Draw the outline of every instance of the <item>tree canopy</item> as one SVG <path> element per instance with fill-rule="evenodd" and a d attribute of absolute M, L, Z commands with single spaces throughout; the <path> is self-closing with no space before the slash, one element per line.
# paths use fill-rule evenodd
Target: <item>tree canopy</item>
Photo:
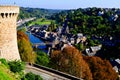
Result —
<path fill-rule="evenodd" d="M 61 71 L 65 72 L 72 75 L 76 76 L 85 80 L 92 80 L 92 75 L 90 71 L 89 67 L 85 61 L 83 59 L 81 54 L 76 48 L 72 47 L 67 47 L 62 50 L 64 51 L 53 51 L 52 56 L 51 54 L 51 59 L 54 64 L 54 68 Z"/>
<path fill-rule="evenodd" d="M 75 34 L 79 33 L 83 33 L 87 38 L 87 44 L 83 47 L 89 47 L 101 44 L 104 46 L 102 50 L 104 50 L 99 53 L 100 57 L 106 59 L 115 58 L 119 58 L 120 55 L 119 54 L 120 49 L 118 48 L 120 43 L 120 12 L 119 14 L 120 9 L 110 8 L 112 9 L 100 8 L 92 7 L 94 8 L 90 8 L 80 9 L 82 8 L 77 9 L 62 11 L 59 13 L 55 14 L 51 16 L 51 19 L 56 20 L 56 23 L 58 23 L 58 26 L 64 26 L 62 25 L 66 23 L 66 26 L 68 26 L 70 31 L 70 33 Z M 81 45 L 77 45 L 76 47 L 81 50 L 82 46 Z"/>
<path fill-rule="evenodd" d="M 117 73 L 115 71 L 115 69 L 114 71 L 109 61 L 107 60 L 102 60 L 101 58 L 97 57 L 84 57 L 84 59 L 88 64 L 92 73 L 93 79 L 96 80 L 117 80 Z"/>
<path fill-rule="evenodd" d="M 62 10 L 55 10 L 49 9 L 35 8 L 27 8 L 21 7 L 20 9 L 20 13 L 18 17 L 18 19 L 24 19 L 33 17 L 40 18 L 49 18 L 52 14 L 60 12 Z"/>
<path fill-rule="evenodd" d="M 26 62 L 34 63 L 36 58 L 36 54 L 33 50 L 31 45 L 29 39 L 26 34 L 23 33 L 25 32 L 18 31 L 17 34 L 18 43 L 18 47 L 21 59 Z"/>
<path fill-rule="evenodd" d="M 40 65 L 47 66 L 49 65 L 49 62 L 50 60 L 47 54 L 44 52 L 40 50 L 36 50 L 37 56 L 35 63 Z"/>

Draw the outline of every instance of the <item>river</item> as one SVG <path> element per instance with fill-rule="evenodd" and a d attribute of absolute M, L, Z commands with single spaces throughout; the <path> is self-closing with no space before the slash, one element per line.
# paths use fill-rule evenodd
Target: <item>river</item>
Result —
<path fill-rule="evenodd" d="M 29 32 L 26 32 L 27 36 L 28 34 L 29 39 L 32 44 L 37 43 L 43 43 L 44 44 L 44 42 L 40 39 L 36 37 Z M 46 45 L 39 45 L 38 48 L 46 52 L 45 50 L 46 46 Z"/>

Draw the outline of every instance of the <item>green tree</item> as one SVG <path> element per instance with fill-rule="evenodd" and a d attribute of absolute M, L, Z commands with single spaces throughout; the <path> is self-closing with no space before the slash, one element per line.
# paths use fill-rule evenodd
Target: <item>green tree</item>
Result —
<path fill-rule="evenodd" d="M 35 80 L 35 76 L 31 71 L 29 74 L 28 72 L 25 76 L 25 79 L 30 80 Z"/>
<path fill-rule="evenodd" d="M 48 31 L 54 31 L 56 29 L 56 25 L 55 22 L 52 21 L 48 28 Z"/>
<path fill-rule="evenodd" d="M 45 18 L 44 18 L 40 21 L 43 22 L 45 21 Z"/>
<path fill-rule="evenodd" d="M 48 56 L 45 52 L 38 50 L 36 51 L 37 55 L 37 58 L 35 63 L 45 66 L 48 66 L 49 61 L 50 61 Z"/>
<path fill-rule="evenodd" d="M 8 63 L 9 66 L 11 71 L 15 73 L 18 72 L 19 73 L 23 71 L 25 67 L 25 64 L 23 62 L 19 61 L 12 61 Z"/>
<path fill-rule="evenodd" d="M 43 78 L 41 76 L 33 74 L 34 73 L 30 72 L 26 74 L 25 77 L 24 77 L 20 80 L 43 80 Z"/>
<path fill-rule="evenodd" d="M 9 66 L 7 62 L 6 59 L 2 58 L 0 60 L 1 64 L 2 62 L 6 67 L 10 67 Z"/>
<path fill-rule="evenodd" d="M 75 47 L 79 50 L 81 51 L 85 48 L 84 47 L 83 43 L 78 43 L 80 44 L 76 44 Z"/>
<path fill-rule="evenodd" d="M 27 35 L 20 31 L 18 31 L 17 34 L 18 43 L 18 47 L 21 59 L 26 62 L 34 63 L 36 59 L 36 54 L 33 50 L 28 37 Z"/>

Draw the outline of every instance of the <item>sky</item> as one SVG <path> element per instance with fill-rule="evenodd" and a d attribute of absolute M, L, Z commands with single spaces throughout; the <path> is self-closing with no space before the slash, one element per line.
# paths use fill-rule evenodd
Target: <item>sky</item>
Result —
<path fill-rule="evenodd" d="M 107 8 L 120 8 L 120 0 L 0 0 L 0 5 L 14 5 L 14 4 L 19 6 L 21 7 L 25 7 L 40 8 L 55 9 L 70 9 L 85 8 L 92 7 Z"/>

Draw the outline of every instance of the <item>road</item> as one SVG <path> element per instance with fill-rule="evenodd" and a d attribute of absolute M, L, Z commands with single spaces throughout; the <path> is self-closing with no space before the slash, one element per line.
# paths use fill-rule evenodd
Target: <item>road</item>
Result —
<path fill-rule="evenodd" d="M 36 17 L 32 17 L 34 18 L 28 18 L 23 20 L 19 20 L 17 23 L 17 26 L 20 26 L 27 22 L 31 21 L 36 19 Z"/>
<path fill-rule="evenodd" d="M 64 77 L 58 75 L 50 72 L 48 71 L 42 70 L 44 69 L 39 69 L 35 67 L 28 65 L 26 65 L 25 73 L 31 72 L 37 75 L 40 75 L 43 79 L 44 80 L 71 80 L 69 79 L 68 79 Z"/>

